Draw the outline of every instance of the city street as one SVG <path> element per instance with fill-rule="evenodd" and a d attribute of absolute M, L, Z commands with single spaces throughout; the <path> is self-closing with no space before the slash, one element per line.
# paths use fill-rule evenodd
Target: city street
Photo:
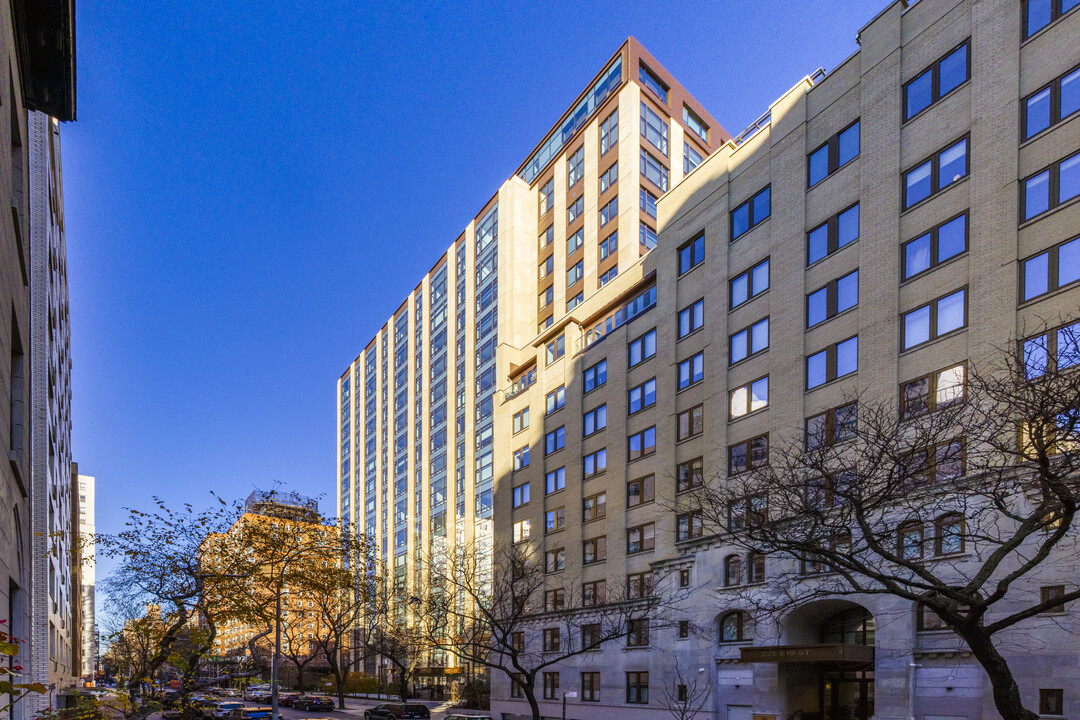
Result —
<path fill-rule="evenodd" d="M 357 698 L 346 698 L 346 707 L 345 711 L 335 710 L 330 712 L 324 711 L 314 711 L 310 712 L 284 707 L 278 709 L 282 720 L 314 720 L 318 718 L 363 718 L 364 710 L 375 706 L 383 702 L 391 702 L 397 699 Z M 413 700 L 409 703 L 416 703 L 425 705 L 431 710 L 432 720 L 441 720 L 447 715 L 455 712 L 474 715 L 482 715 L 485 711 L 455 709 L 450 702 L 437 702 Z M 246 707 L 266 707 L 266 704 L 229 698 L 243 703 Z"/>

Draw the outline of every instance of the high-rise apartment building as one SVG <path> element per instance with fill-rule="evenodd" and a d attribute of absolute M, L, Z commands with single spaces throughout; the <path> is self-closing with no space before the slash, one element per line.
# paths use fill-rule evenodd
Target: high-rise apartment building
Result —
<path fill-rule="evenodd" d="M 716 122 L 638 42 L 629 38 L 524 162 L 484 206 L 341 376 L 337 385 L 338 515 L 370 538 L 396 592 L 405 598 L 408 587 L 422 585 L 423 564 L 431 557 L 435 563 L 454 545 L 470 544 L 483 553 L 492 550 L 495 479 L 531 462 L 528 446 L 515 454 L 499 447 L 512 423 L 529 426 L 529 415 L 513 418 L 505 413 L 505 398 L 528 386 L 532 373 L 509 388 L 507 378 L 533 360 L 521 349 L 566 317 L 579 315 L 581 305 L 603 288 L 619 284 L 620 274 L 656 247 L 656 201 L 729 137 Z M 574 351 L 559 341 L 547 351 L 557 358 Z M 441 669 L 454 661 L 435 655 L 429 666 Z"/>
<path fill-rule="evenodd" d="M 42 431 L 48 439 L 48 428 L 39 430 L 36 425 L 40 420 L 38 388 L 48 388 L 47 380 L 34 379 L 49 358 L 39 358 L 42 342 L 39 330 L 55 329 L 60 320 L 41 322 L 42 295 L 60 291 L 55 287 L 41 287 L 36 260 L 50 249 L 36 244 L 34 202 L 35 135 L 28 111 L 39 111 L 64 122 L 75 118 L 74 37 L 74 8 L 70 2 L 14 0 L 0 4 L 0 51 L 5 59 L 5 111 L 0 130 L 10 142 L 7 160 L 0 164 L 0 190 L 9 200 L 10 212 L 0 227 L 3 238 L 0 267 L 0 354 L 4 358 L 0 375 L 0 389 L 6 400 L 0 404 L 0 424 L 4 429 L 6 461 L 0 465 L 0 617 L 15 636 L 27 641 L 17 659 L 35 681 L 51 670 L 47 664 L 34 662 L 42 655 L 36 649 L 49 641 L 48 626 L 51 609 L 46 602 L 44 624 L 38 623 L 36 584 L 44 570 L 44 592 L 49 592 L 47 569 L 38 560 L 38 536 L 49 523 L 47 489 L 40 487 L 35 470 Z M 19 703 L 13 710 L 13 718 L 27 717 L 38 705 L 30 700 Z M 50 475 L 59 485 L 70 486 L 70 476 Z M 54 350 L 63 344 L 62 338 L 53 338 Z M 52 257 L 62 267 L 63 258 Z"/>
<path fill-rule="evenodd" d="M 99 657 L 99 648 L 97 635 L 95 605 L 96 565 L 93 538 L 96 531 L 95 514 L 95 477 L 77 473 L 76 465 L 78 515 L 77 522 L 79 543 L 77 549 L 77 561 L 79 568 L 81 588 L 80 596 L 81 602 L 80 646 L 81 666 L 79 673 L 84 682 L 95 680 Z"/>
<path fill-rule="evenodd" d="M 752 597 L 777 599 L 789 589 L 770 582 L 813 583 L 821 570 L 812 558 L 750 557 L 732 537 L 769 507 L 756 497 L 731 506 L 726 527 L 703 533 L 701 517 L 679 497 L 704 481 L 723 483 L 788 447 L 843 442 L 859 418 L 859 401 L 948 403 L 962 395 L 967 370 L 1022 339 L 1025 351 L 1075 363 L 1058 326 L 1077 321 L 1080 307 L 1080 3 L 1067 0 L 922 0 L 889 4 L 860 31 L 858 51 L 829 73 L 811 74 L 776 101 L 757 124 L 721 147 L 660 201 L 658 247 L 624 273 L 624 286 L 591 297 L 514 354 L 513 388 L 500 412 L 532 421 L 504 427 L 494 440 L 497 462 L 511 471 L 497 474 L 494 514 L 497 541 L 531 543 L 541 554 L 562 551 L 561 586 L 632 588 L 659 573 L 693 589 L 683 608 L 686 623 L 633 635 L 548 669 L 543 679 L 544 716 L 561 716 L 562 693 L 574 691 L 565 718 L 659 718 L 676 695 L 675 662 L 709 694 L 699 718 L 997 717 L 987 676 L 964 644 L 921 605 L 886 594 L 819 598 L 764 622 Z M 1078 611 L 1062 605 L 1002 633 L 999 647 L 1011 665 L 1028 708 L 1065 718 L 1080 711 L 1080 671 L 1074 657 Z M 1075 588 L 1075 537 L 1010 592 L 1010 609 Z M 960 578 L 969 577 L 980 554 L 964 544 L 963 520 L 950 516 L 917 530 L 928 566 L 947 558 Z M 493 715 L 513 719 L 529 711 L 504 675 L 492 674 Z M 942 481 L 963 475 L 963 438 L 939 451 L 933 466 Z M 522 642 L 540 644 L 541 632 L 565 633 L 573 624 L 554 613 Z M 532 448 L 532 461 L 512 461 Z"/>
<path fill-rule="evenodd" d="M 72 559 L 76 553 L 73 520 L 71 440 L 71 367 L 65 233 L 59 122 L 42 112 L 29 112 L 29 131 L 31 315 L 31 456 L 33 533 L 33 625 L 32 664 L 35 681 L 58 690 L 73 687 L 81 669 L 76 666 L 77 635 L 75 599 L 79 589 L 73 585 Z M 49 704 L 48 698 L 34 698 L 45 707 Z"/>

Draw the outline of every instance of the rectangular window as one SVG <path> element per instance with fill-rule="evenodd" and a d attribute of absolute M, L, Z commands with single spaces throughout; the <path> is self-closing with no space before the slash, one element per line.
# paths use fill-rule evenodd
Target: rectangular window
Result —
<path fill-rule="evenodd" d="M 600 175 L 600 194 L 602 194 L 612 187 L 616 185 L 618 178 L 618 166 L 617 161 Z"/>
<path fill-rule="evenodd" d="M 565 442 L 565 430 L 563 426 L 560 427 L 546 434 L 545 439 L 545 455 L 549 455 L 563 449 Z"/>
<path fill-rule="evenodd" d="M 646 647 L 650 644 L 649 633 L 649 621 L 647 617 L 640 619 L 632 619 L 628 621 L 627 647 Z"/>
<path fill-rule="evenodd" d="M 631 461 L 651 455 L 655 452 L 655 425 L 628 437 L 628 460 Z"/>
<path fill-rule="evenodd" d="M 851 243 L 858 239 L 860 234 L 859 203 L 850 207 L 830 218 L 807 233 L 807 266 L 811 265 Z"/>
<path fill-rule="evenodd" d="M 1080 0 L 1023 0 L 1023 23 L 1024 39 L 1028 38 L 1059 19 L 1066 13 L 1076 7 L 1080 6 Z"/>
<path fill-rule="evenodd" d="M 678 337 L 681 339 L 691 333 L 699 329 L 703 326 L 703 319 L 704 301 L 701 299 L 680 311 L 678 315 Z"/>
<path fill-rule="evenodd" d="M 601 537 L 585 540 L 583 543 L 583 565 L 587 565 L 602 562 L 606 560 L 606 535 Z"/>
<path fill-rule="evenodd" d="M 904 173 L 903 208 L 908 209 L 941 191 L 967 176 L 969 171 L 968 138 L 964 137 L 916 165 Z"/>
<path fill-rule="evenodd" d="M 554 228 L 551 224 L 539 237 L 540 250 L 542 250 L 552 243 L 554 239 Z"/>
<path fill-rule="evenodd" d="M 769 437 L 767 433 L 745 441 L 733 444 L 728 447 L 729 461 L 728 473 L 733 475 L 747 470 L 768 465 Z"/>
<path fill-rule="evenodd" d="M 602 287 L 615 278 L 618 273 L 618 266 L 613 266 L 607 271 L 600 275 L 598 279 L 598 285 Z"/>
<path fill-rule="evenodd" d="M 703 406 L 699 405 L 677 414 L 676 419 L 676 442 L 700 435 L 703 431 Z"/>
<path fill-rule="evenodd" d="M 668 156 L 669 152 L 668 133 L 669 129 L 667 121 L 654 112 L 645 102 L 641 102 L 641 135 L 663 155 Z"/>
<path fill-rule="evenodd" d="M 653 583 L 653 577 L 651 572 L 628 574 L 626 587 L 627 591 L 627 599 L 636 599 L 649 597 L 652 595 Z"/>
<path fill-rule="evenodd" d="M 665 193 L 668 189 L 669 176 L 667 167 L 644 149 L 640 150 L 640 174 L 655 186 Z"/>
<path fill-rule="evenodd" d="M 649 475 L 627 482 L 627 507 L 633 507 L 650 502 L 654 499 L 654 475 Z"/>
<path fill-rule="evenodd" d="M 967 212 L 944 222 L 903 245 L 901 252 L 903 268 L 902 277 L 905 281 L 967 251 L 968 229 L 968 217 Z"/>
<path fill-rule="evenodd" d="M 600 672 L 581 672 L 581 700 L 584 702 L 596 702 L 600 701 Z M 584 629 L 582 647 L 589 647 L 584 640 Z"/>
<path fill-rule="evenodd" d="M 554 259 L 553 255 L 549 255 L 546 260 L 543 261 L 539 268 L 539 279 L 542 280 L 553 272 L 554 264 Z"/>
<path fill-rule="evenodd" d="M 684 141 L 684 150 L 683 154 L 684 164 L 684 175 L 688 175 L 701 164 L 704 158 L 690 143 Z"/>
<path fill-rule="evenodd" d="M 709 129 L 708 125 L 704 123 L 697 114 L 692 111 L 691 109 L 684 105 L 683 110 L 683 120 L 687 127 L 705 143 L 708 143 Z"/>
<path fill-rule="evenodd" d="M 1064 714 L 1063 705 L 1063 689 L 1039 689 L 1039 711 L 1040 715 L 1049 715 L 1060 716 Z"/>
<path fill-rule="evenodd" d="M 551 177 L 539 190 L 539 211 L 541 216 L 552 210 L 554 203 L 554 181 Z"/>
<path fill-rule="evenodd" d="M 631 554 L 651 550 L 654 548 L 655 536 L 655 524 L 650 522 L 636 527 L 626 529 L 626 539 L 627 537 L 626 550 L 627 554 Z"/>
<path fill-rule="evenodd" d="M 546 473 L 545 478 L 545 494 L 549 495 L 565 488 L 565 467 L 560 467 Z"/>
<path fill-rule="evenodd" d="M 583 414 L 583 436 L 587 437 L 597 432 L 606 428 L 607 411 L 607 407 L 605 403 L 592 410 L 588 411 Z"/>
<path fill-rule="evenodd" d="M 549 590 L 545 592 L 545 610 L 549 612 L 559 611 L 564 609 L 566 604 L 566 598 L 565 591 L 560 588 L 555 590 Z"/>
<path fill-rule="evenodd" d="M 1020 277 L 1021 296 L 1023 302 L 1057 290 L 1080 280 L 1080 237 L 1055 246 L 1046 251 L 1022 261 Z"/>
<path fill-rule="evenodd" d="M 540 294 L 538 301 L 540 311 L 546 308 L 553 302 L 554 290 L 553 286 L 550 286 Z"/>
<path fill-rule="evenodd" d="M 633 367 L 654 356 L 656 352 L 656 331 L 654 329 L 631 341 L 628 345 L 629 366 Z"/>
<path fill-rule="evenodd" d="M 573 154 L 569 155 L 567 162 L 568 174 L 567 189 L 572 188 L 577 182 L 581 180 L 584 174 L 584 148 L 582 144 Z"/>
<path fill-rule="evenodd" d="M 513 489 L 513 507 L 516 508 L 528 504 L 530 493 L 530 484 L 527 482 Z"/>
<path fill-rule="evenodd" d="M 529 427 L 529 408 L 527 407 L 513 415 L 513 433 L 516 434 Z"/>
<path fill-rule="evenodd" d="M 642 384 L 630 389 L 628 394 L 629 414 L 633 414 L 643 409 L 654 405 L 656 401 L 656 379 L 652 378 Z"/>
<path fill-rule="evenodd" d="M 730 298 L 729 309 L 733 309 L 764 292 L 769 289 L 769 259 L 767 258 L 749 270 L 731 279 L 729 291 Z"/>
<path fill-rule="evenodd" d="M 584 479 L 588 480 L 601 474 L 606 471 L 606 447 L 583 457 L 583 469 Z"/>
<path fill-rule="evenodd" d="M 605 358 L 584 371 L 584 393 L 588 393 L 597 388 L 605 384 L 607 379 L 607 363 Z"/>
<path fill-rule="evenodd" d="M 813 186 L 833 173 L 858 156 L 860 152 L 860 121 L 856 121 L 829 139 L 819 147 L 807 156 L 807 184 L 808 188 Z"/>
<path fill-rule="evenodd" d="M 730 501 L 728 505 L 728 530 L 734 533 L 745 528 L 759 525 L 765 521 L 768 511 L 768 504 L 767 495 L 761 494 L 757 494 Z"/>
<path fill-rule="evenodd" d="M 1071 199 L 1080 195 L 1080 153 L 1076 153 L 1025 179 L 1021 188 L 1021 216 L 1024 222 L 1050 210 Z"/>
<path fill-rule="evenodd" d="M 678 274 L 682 275 L 703 262 L 705 246 L 704 234 L 703 233 L 681 246 L 678 250 Z"/>
<path fill-rule="evenodd" d="M 582 303 L 584 299 L 583 290 L 574 296 L 568 299 L 566 304 L 567 308 L 567 312 L 571 311 L 578 305 Z"/>
<path fill-rule="evenodd" d="M 616 253 L 618 248 L 618 237 L 617 230 L 599 243 L 599 260 L 601 261 Z"/>
<path fill-rule="evenodd" d="M 731 240 L 733 241 L 768 218 L 771 213 L 771 186 L 767 186 L 743 203 L 730 213 L 731 221 Z"/>
<path fill-rule="evenodd" d="M 559 672 L 543 672 L 543 687 L 544 699 L 550 699 L 554 700 L 559 698 Z M 545 629 L 545 651 L 558 651 L 558 629 Z M 548 633 L 554 631 L 555 644 L 553 648 L 547 646 Z"/>
<path fill-rule="evenodd" d="M 516 471 L 529 466 L 529 446 L 526 446 L 513 452 L 513 469 Z"/>
<path fill-rule="evenodd" d="M 953 331 L 966 327 L 966 289 L 961 289 L 906 313 L 902 317 L 901 327 L 902 337 L 902 349 L 907 350 Z"/>
<path fill-rule="evenodd" d="M 848 339 L 829 346 L 825 349 L 806 357 L 806 389 L 809 390 L 858 371 L 858 335 Z"/>
<path fill-rule="evenodd" d="M 567 255 L 568 257 L 578 250 L 584 244 L 584 228 L 580 228 L 580 229 L 567 238 Z"/>
<path fill-rule="evenodd" d="M 522 542 L 529 539 L 530 535 L 530 520 L 526 519 L 514 523 L 513 528 L 513 542 L 516 543 Z"/>
<path fill-rule="evenodd" d="M 567 274 L 567 287 L 570 287 L 583 279 L 584 272 L 583 261 L 582 259 L 568 269 Z"/>
<path fill-rule="evenodd" d="M 510 697 L 514 699 L 522 699 L 525 697 L 523 687 L 526 681 L 523 673 L 513 673 L 513 680 L 510 687 Z"/>
<path fill-rule="evenodd" d="M 965 475 L 965 463 L 964 442 L 962 438 L 953 441 L 936 444 L 913 452 L 904 459 L 904 478 L 915 486 L 949 482 Z"/>
<path fill-rule="evenodd" d="M 562 530 L 564 527 L 564 507 L 560 507 L 546 512 L 546 532 L 550 533 Z"/>
<path fill-rule="evenodd" d="M 547 573 L 558 572 L 565 569 L 565 548 L 559 548 L 546 552 L 545 559 L 546 564 L 545 567 Z"/>
<path fill-rule="evenodd" d="M 679 363 L 678 370 L 678 390 L 684 389 L 699 382 L 703 379 L 703 362 L 704 356 L 703 352 L 699 352 L 690 358 Z"/>
<path fill-rule="evenodd" d="M 970 38 L 961 45 L 951 50 L 946 54 L 905 84 L 903 92 L 905 123 L 947 95 L 970 79 Z"/>
<path fill-rule="evenodd" d="M 1021 123 L 1024 141 L 1053 126 L 1080 110 L 1080 68 L 1074 68 L 1048 85 L 1026 97 L 1021 103 Z"/>
<path fill-rule="evenodd" d="M 768 375 L 729 392 L 729 419 L 735 419 L 768 407 Z"/>
<path fill-rule="evenodd" d="M 655 220 L 657 217 L 657 198 L 643 187 L 640 190 L 640 205 L 642 210 Z"/>
<path fill-rule="evenodd" d="M 668 86 L 664 83 L 648 68 L 642 64 L 639 68 L 639 80 L 641 84 L 666 105 L 668 104 Z"/>
<path fill-rule="evenodd" d="M 1040 588 L 1040 599 L 1042 603 L 1047 603 L 1065 595 L 1065 585 L 1055 585 L 1053 586 L 1044 586 Z M 1043 612 L 1046 613 L 1062 613 L 1066 610 L 1064 602 L 1048 606 Z"/>
<path fill-rule="evenodd" d="M 618 110 L 616 109 L 600 124 L 600 152 L 603 156 L 607 151 L 618 143 Z"/>
<path fill-rule="evenodd" d="M 556 339 L 548 343 L 546 347 L 546 359 L 548 366 L 565 355 L 565 336 L 561 335 Z"/>
<path fill-rule="evenodd" d="M 656 232 L 652 227 L 642 221 L 640 224 L 640 234 L 639 243 L 646 253 L 647 252 L 655 248 L 658 240 Z"/>
<path fill-rule="evenodd" d="M 611 221 L 616 219 L 618 215 L 618 198 L 617 196 L 601 208 L 600 213 L 600 227 L 604 226 Z"/>
<path fill-rule="evenodd" d="M 729 365 L 732 365 L 769 348 L 769 318 L 767 317 L 729 336 Z"/>
<path fill-rule="evenodd" d="M 565 403 L 565 386 L 560 386 L 546 395 L 546 413 L 550 414 L 562 408 Z"/>
<path fill-rule="evenodd" d="M 676 542 L 701 537 L 703 533 L 703 525 L 702 514 L 700 510 L 696 510 L 676 515 Z"/>
<path fill-rule="evenodd" d="M 703 482 L 703 459 L 699 457 L 688 461 L 680 463 L 676 465 L 676 489 L 677 493 L 685 492 L 693 488 L 701 486 Z"/>
<path fill-rule="evenodd" d="M 602 492 L 592 496 L 586 497 L 583 501 L 583 522 L 603 518 L 606 514 L 606 492 Z"/>
<path fill-rule="evenodd" d="M 966 366 L 961 363 L 903 383 L 900 387 L 901 417 L 906 419 L 932 412 L 957 402 L 962 402 L 965 397 L 965 384 Z"/>
<path fill-rule="evenodd" d="M 587 607 L 597 606 L 606 602 L 606 581 L 602 580 L 582 584 L 582 606 Z"/>
<path fill-rule="evenodd" d="M 629 704 L 643 704 L 647 705 L 649 702 L 649 685 L 648 672 L 626 672 L 626 702 Z"/>
<path fill-rule="evenodd" d="M 1080 323 L 1074 323 L 1025 340 L 1021 343 L 1022 358 L 1025 375 L 1028 379 L 1038 377 L 1049 371 L 1066 369 L 1080 364 Z"/>
<path fill-rule="evenodd" d="M 804 444 L 807 451 L 827 446 L 853 438 L 857 431 L 857 403 L 853 402 L 810 417 L 805 420 Z"/>
<path fill-rule="evenodd" d="M 567 224 L 570 225 L 574 223 L 574 221 L 580 217 L 584 209 L 584 200 L 583 196 L 581 196 L 567 207 Z"/>

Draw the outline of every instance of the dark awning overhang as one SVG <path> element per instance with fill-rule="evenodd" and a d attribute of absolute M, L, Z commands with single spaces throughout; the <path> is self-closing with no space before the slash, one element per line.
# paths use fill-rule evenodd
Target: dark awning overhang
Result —
<path fill-rule="evenodd" d="M 767 646 L 750 646 L 741 648 L 740 662 L 745 663 L 872 663 L 874 659 L 874 646 L 835 643 L 829 644 Z"/>
<path fill-rule="evenodd" d="M 75 0 L 12 0 L 12 16 L 24 106 L 28 109 L 41 111 L 61 121 L 72 121 L 76 120 Z"/>

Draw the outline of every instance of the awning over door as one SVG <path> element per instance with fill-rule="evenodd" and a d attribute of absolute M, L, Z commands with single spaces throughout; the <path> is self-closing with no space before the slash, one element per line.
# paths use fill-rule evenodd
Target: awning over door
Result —
<path fill-rule="evenodd" d="M 740 662 L 747 663 L 873 663 L 874 657 L 874 646 L 835 643 L 837 644 L 787 645 L 775 646 L 754 646 L 741 648 Z"/>

